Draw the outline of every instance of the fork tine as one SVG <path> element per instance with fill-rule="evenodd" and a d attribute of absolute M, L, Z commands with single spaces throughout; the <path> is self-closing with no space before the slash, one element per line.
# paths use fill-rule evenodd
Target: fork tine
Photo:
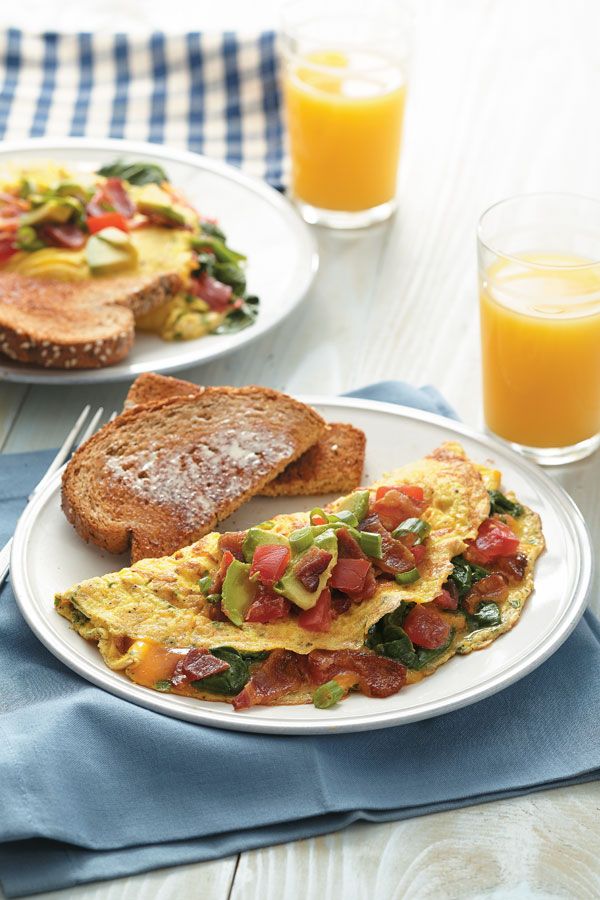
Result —
<path fill-rule="evenodd" d="M 61 466 L 74 446 L 77 436 L 89 414 L 91 408 L 88 403 L 84 408 L 72 428 L 69 432 L 45 474 L 35 488 L 33 493 L 37 493 L 50 479 Z"/>
<path fill-rule="evenodd" d="M 102 406 L 97 409 L 97 410 L 80 438 L 77 445 L 80 446 L 88 440 L 97 429 L 100 420 L 104 411 Z"/>

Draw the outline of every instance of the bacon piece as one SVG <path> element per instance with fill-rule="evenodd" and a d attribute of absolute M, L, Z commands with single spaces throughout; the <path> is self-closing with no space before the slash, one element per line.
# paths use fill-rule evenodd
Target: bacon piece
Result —
<path fill-rule="evenodd" d="M 415 568 L 415 560 L 411 550 L 400 541 L 395 539 L 383 525 L 378 515 L 372 514 L 361 523 L 361 530 L 382 535 L 382 559 L 373 559 L 373 564 L 382 571 L 391 574 L 403 573 Z"/>
<path fill-rule="evenodd" d="M 493 567 L 493 571 L 498 571 L 507 577 L 511 581 L 520 582 L 524 577 L 526 570 L 528 561 L 526 555 L 521 553 L 518 553 L 513 556 L 502 557 L 496 560 Z"/>
<path fill-rule="evenodd" d="M 306 662 L 306 669 L 309 680 L 314 684 L 323 684 L 340 674 L 353 673 L 356 677 L 356 683 L 363 694 L 373 697 L 386 697 L 398 692 L 406 682 L 406 667 L 394 660 L 363 650 L 349 650 L 331 651 L 315 650 L 310 653 Z"/>
<path fill-rule="evenodd" d="M 219 539 L 219 549 L 222 551 L 228 550 L 238 561 L 245 562 L 242 547 L 248 531 L 238 531 L 236 532 L 227 532 L 222 534 Z"/>
<path fill-rule="evenodd" d="M 254 599 L 246 614 L 245 619 L 246 622 L 262 623 L 269 623 L 287 617 L 291 608 L 291 604 L 287 599 L 276 593 L 269 587 L 259 583 L 257 589 Z"/>
<path fill-rule="evenodd" d="M 298 690 L 302 685 L 305 679 L 300 657 L 291 651 L 283 650 L 273 650 L 263 664 L 256 670 L 241 692 L 233 698 L 232 703 L 236 710 L 249 708 L 256 705 L 268 705 L 275 704 L 280 697 Z"/>
<path fill-rule="evenodd" d="M 135 206 L 128 194 L 120 178 L 111 177 L 98 189 L 86 207 L 87 214 L 93 217 L 102 215 L 108 211 L 113 210 L 128 219 L 134 215 L 135 211 Z"/>
<path fill-rule="evenodd" d="M 73 223 L 56 224 L 50 223 L 45 223 L 38 228 L 38 234 L 41 240 L 47 245 L 60 248 L 72 249 L 74 250 L 79 249 L 85 244 L 87 237 L 79 227 L 79 226 Z"/>
<path fill-rule="evenodd" d="M 203 649 L 194 648 L 189 650 L 186 656 L 178 661 L 171 680 L 174 686 L 178 686 L 189 683 L 196 680 L 201 680 L 212 675 L 218 674 L 231 668 L 228 663 L 219 659 Z"/>
<path fill-rule="evenodd" d="M 336 617 L 348 611 L 352 604 L 351 598 L 345 594 L 333 590 L 332 595 L 331 606 L 333 614 Z"/>
<path fill-rule="evenodd" d="M 223 583 L 229 566 L 234 559 L 233 553 L 229 550 L 225 549 L 222 556 L 220 565 L 213 579 L 211 591 L 214 594 L 221 594 Z"/>
<path fill-rule="evenodd" d="M 397 527 L 400 523 L 408 518 L 414 518 L 419 517 L 426 504 L 411 497 L 404 493 L 401 488 L 378 488 L 376 499 L 373 505 L 373 512 L 379 516 L 383 524 L 387 529 L 392 530 Z"/>
<path fill-rule="evenodd" d="M 361 548 L 358 542 L 346 528 L 339 528 L 336 533 L 338 544 L 338 558 L 342 559 L 346 558 L 357 559 L 366 559 L 368 558 Z"/>
<path fill-rule="evenodd" d="M 431 601 L 433 605 L 440 609 L 449 610 L 457 610 L 459 600 L 458 591 L 455 584 L 449 581 L 444 586 L 440 594 Z"/>
<path fill-rule="evenodd" d="M 463 607 L 468 614 L 474 615 L 482 602 L 491 602 L 502 603 L 506 598 L 509 590 L 507 578 L 501 573 L 493 573 L 475 583 L 467 595 L 462 602 Z"/>
<path fill-rule="evenodd" d="M 225 312 L 230 306 L 233 290 L 232 286 L 226 285 L 204 272 L 192 279 L 189 286 L 192 293 L 202 299 L 207 303 L 211 310 L 218 312 Z"/>
<path fill-rule="evenodd" d="M 308 592 L 313 592 L 317 590 L 320 576 L 327 568 L 332 559 L 332 554 L 314 545 L 300 558 L 294 569 L 294 575 Z"/>

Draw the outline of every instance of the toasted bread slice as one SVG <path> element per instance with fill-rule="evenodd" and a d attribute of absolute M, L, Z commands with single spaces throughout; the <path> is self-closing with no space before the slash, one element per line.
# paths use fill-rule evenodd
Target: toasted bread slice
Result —
<path fill-rule="evenodd" d="M 65 282 L 33 278 L 10 272 L 0 273 L 0 351 L 18 361 L 50 368 L 81 369 L 106 367 L 125 358 L 131 349 L 134 340 L 135 318 L 169 301 L 182 288 L 182 279 L 176 272 L 168 272 L 151 275 L 125 276 L 76 282 Z"/>
<path fill-rule="evenodd" d="M 158 403 L 137 405 L 106 425 L 74 454 L 64 473 L 62 485 L 62 505 L 66 516 L 83 538 L 117 554 L 131 548 L 132 560 L 170 554 L 214 529 L 217 523 L 231 514 L 318 440 L 326 425 L 313 409 L 277 391 L 252 386 L 240 388 L 205 388 L 200 394 L 173 398 Z"/>
<path fill-rule="evenodd" d="M 361 481 L 364 464 L 366 438 L 362 431 L 349 424 L 334 423 L 328 425 L 318 442 L 294 462 L 290 463 L 284 471 L 261 489 L 260 494 L 268 496 L 285 495 L 289 496 L 314 495 L 333 492 L 346 493 L 357 487 Z M 126 409 L 141 403 L 156 402 L 170 397 L 201 393 L 205 388 L 183 380 L 151 373 L 140 375 L 133 383 L 124 402 Z"/>

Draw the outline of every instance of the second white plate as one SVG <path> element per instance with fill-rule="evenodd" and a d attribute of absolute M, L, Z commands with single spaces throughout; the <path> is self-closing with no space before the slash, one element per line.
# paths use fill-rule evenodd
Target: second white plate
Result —
<path fill-rule="evenodd" d="M 22 165 L 51 160 L 76 169 L 97 170 L 101 165 L 119 158 L 152 162 L 162 166 L 175 186 L 182 190 L 203 216 L 218 219 L 227 235 L 230 246 L 246 255 L 248 291 L 260 297 L 259 316 L 253 325 L 233 335 L 211 335 L 185 342 L 166 342 L 154 335 L 137 333 L 132 351 L 123 362 L 106 368 L 89 370 L 54 370 L 20 364 L 0 354 L 0 380 L 46 384 L 98 383 L 132 379 L 143 372 L 174 372 L 233 352 L 264 334 L 288 316 L 307 293 L 318 267 L 316 246 L 311 233 L 287 199 L 266 184 L 233 167 L 190 152 L 168 150 L 157 145 L 114 140 L 81 139 L 38 139 L 17 144 L 5 143 L 0 149 L 0 164 L 14 157 Z"/>
<path fill-rule="evenodd" d="M 387 699 L 374 699 L 355 694 L 333 709 L 319 710 L 311 706 L 257 707 L 245 712 L 234 712 L 231 706 L 158 693 L 135 684 L 105 666 L 95 646 L 83 641 L 53 609 L 53 594 L 87 578 L 123 567 L 128 561 L 104 553 L 82 542 L 60 511 L 60 474 L 29 506 L 18 524 L 13 545 L 11 576 L 19 607 L 32 629 L 51 652 L 84 678 L 124 699 L 156 711 L 193 722 L 242 731 L 292 734 L 332 733 L 373 729 L 416 721 L 453 710 L 489 696 L 529 673 L 559 647 L 575 626 L 584 609 L 592 568 L 592 553 L 586 527 L 574 502 L 541 471 L 505 448 L 467 428 L 440 417 L 388 404 L 350 399 L 302 398 L 330 421 L 349 421 L 367 434 L 365 484 L 387 471 L 422 456 L 447 439 L 460 440 L 473 460 L 490 463 L 503 472 L 504 484 L 541 515 L 547 548 L 536 565 L 535 588 L 516 627 L 483 651 L 452 659 L 433 675 Z M 308 509 L 327 498 L 282 498 L 254 498 L 223 524 L 222 530 L 240 529 L 284 511 Z"/>

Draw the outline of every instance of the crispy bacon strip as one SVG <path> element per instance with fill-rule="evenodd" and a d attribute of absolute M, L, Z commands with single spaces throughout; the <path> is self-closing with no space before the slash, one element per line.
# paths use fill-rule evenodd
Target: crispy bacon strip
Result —
<path fill-rule="evenodd" d="M 401 541 L 394 539 L 390 533 L 382 524 L 378 515 L 372 514 L 361 523 L 361 530 L 382 535 L 382 558 L 373 560 L 374 565 L 382 571 L 391 574 L 395 574 L 409 571 L 415 567 L 415 560 L 411 551 Z"/>
<path fill-rule="evenodd" d="M 238 531 L 236 532 L 227 532 L 222 534 L 219 539 L 219 549 L 223 552 L 227 550 L 239 561 L 244 561 L 244 559 L 242 547 L 247 534 L 247 531 Z"/>
<path fill-rule="evenodd" d="M 305 677 L 301 665 L 301 658 L 295 653 L 285 650 L 273 650 L 265 662 L 254 673 L 244 688 L 232 701 L 235 710 L 249 708 L 255 705 L 269 705 L 274 704 L 283 696 L 299 689 L 302 685 Z"/>
<path fill-rule="evenodd" d="M 173 674 L 172 681 L 173 686 L 179 686 L 196 680 L 200 680 L 225 671 L 230 668 L 228 663 L 213 656 L 206 650 L 194 648 L 189 650 L 186 656 L 178 661 Z"/>

